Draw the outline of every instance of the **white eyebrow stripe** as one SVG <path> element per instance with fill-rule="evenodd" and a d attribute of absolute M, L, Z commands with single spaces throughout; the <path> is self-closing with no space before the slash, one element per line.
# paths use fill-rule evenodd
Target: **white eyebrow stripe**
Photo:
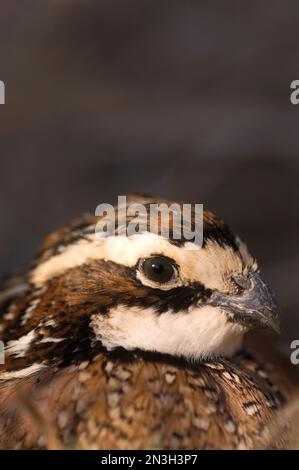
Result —
<path fill-rule="evenodd" d="M 60 275 L 70 269 L 87 263 L 91 260 L 100 260 L 111 261 L 129 267 L 134 267 L 139 259 L 154 254 L 160 254 L 175 260 L 179 268 L 182 282 L 199 281 L 207 287 L 213 289 L 226 290 L 224 279 L 227 272 L 242 272 L 243 267 L 241 257 L 237 255 L 231 247 L 222 247 L 214 241 L 208 240 L 204 248 L 197 247 L 190 249 L 189 245 L 177 246 L 160 236 L 149 232 L 145 232 L 141 234 L 135 234 L 129 237 L 123 236 L 110 237 L 99 240 L 95 234 L 89 237 L 89 240 L 80 240 L 70 245 L 62 252 L 42 262 L 31 272 L 31 281 L 35 286 L 40 287 L 53 277 Z"/>
<path fill-rule="evenodd" d="M 52 257 L 43 262 L 34 269 L 31 275 L 31 281 L 37 286 L 41 286 L 50 279 L 74 267 L 79 266 L 91 260 L 107 260 L 122 264 L 128 267 L 134 266 L 137 262 L 140 256 L 145 256 L 151 254 L 154 250 L 160 253 L 163 249 L 171 254 L 171 245 L 169 242 L 158 235 L 147 232 L 146 233 L 133 235 L 129 237 L 121 236 L 111 237 L 101 240 L 97 239 L 95 235 L 88 238 L 91 240 L 80 240 L 75 243 L 68 246 L 63 252 Z"/>

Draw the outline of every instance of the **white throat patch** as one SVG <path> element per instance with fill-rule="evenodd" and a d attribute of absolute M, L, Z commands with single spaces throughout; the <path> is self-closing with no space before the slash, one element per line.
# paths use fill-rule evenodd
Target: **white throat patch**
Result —
<path fill-rule="evenodd" d="M 193 360 L 217 356 L 231 356 L 240 347 L 245 330 L 242 326 L 229 322 L 225 313 L 219 309 L 211 306 L 194 308 L 189 312 L 183 312 L 179 313 L 169 312 L 158 314 L 152 308 L 142 309 L 135 307 L 118 306 L 106 315 L 93 315 L 91 325 L 98 340 L 109 350 L 122 347 L 128 350 L 139 349 L 147 351 L 164 353 L 176 356 L 181 356 Z"/>

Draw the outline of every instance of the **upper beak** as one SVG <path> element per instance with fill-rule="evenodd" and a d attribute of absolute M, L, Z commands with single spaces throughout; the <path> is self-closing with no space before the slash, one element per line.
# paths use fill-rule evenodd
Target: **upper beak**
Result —
<path fill-rule="evenodd" d="M 234 295 L 215 293 L 211 296 L 210 300 L 211 304 L 220 307 L 228 312 L 231 320 L 235 322 L 251 328 L 268 327 L 278 333 L 281 331 L 279 318 L 277 312 L 277 306 L 272 291 L 263 281 L 258 273 L 251 272 L 246 279 L 248 285 L 240 295 Z"/>

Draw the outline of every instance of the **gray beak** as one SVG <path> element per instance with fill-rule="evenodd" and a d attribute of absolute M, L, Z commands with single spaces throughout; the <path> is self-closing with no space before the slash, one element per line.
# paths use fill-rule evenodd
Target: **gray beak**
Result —
<path fill-rule="evenodd" d="M 218 292 L 213 293 L 210 299 L 210 304 L 220 307 L 228 312 L 231 321 L 241 324 L 250 328 L 256 328 L 269 327 L 279 334 L 280 330 L 280 323 L 277 311 L 277 306 L 272 291 L 263 281 L 258 273 L 250 272 L 245 279 L 238 275 L 235 278 L 236 282 L 243 288 L 243 293 L 236 295 L 222 294 Z"/>

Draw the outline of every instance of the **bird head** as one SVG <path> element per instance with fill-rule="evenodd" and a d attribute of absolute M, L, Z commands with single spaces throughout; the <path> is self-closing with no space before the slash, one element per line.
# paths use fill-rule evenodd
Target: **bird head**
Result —
<path fill-rule="evenodd" d="M 10 342 L 10 352 L 21 359 L 29 352 L 35 363 L 46 357 L 58 360 L 101 347 L 108 351 L 122 348 L 128 351 L 140 350 L 183 357 L 188 360 L 198 360 L 219 356 L 231 356 L 240 347 L 244 333 L 254 328 L 269 327 L 278 331 L 279 323 L 272 293 L 260 276 L 256 262 L 249 253 L 244 243 L 229 230 L 225 223 L 209 212 L 203 212 L 203 245 L 190 248 L 190 242 L 183 239 L 178 241 L 147 230 L 128 236 L 110 236 L 100 239 L 95 236 L 96 217 L 88 216 L 49 236 L 29 276 L 32 289 L 30 300 L 20 321 L 19 336 Z M 149 198 L 141 198 L 145 205 L 155 201 Z"/>

